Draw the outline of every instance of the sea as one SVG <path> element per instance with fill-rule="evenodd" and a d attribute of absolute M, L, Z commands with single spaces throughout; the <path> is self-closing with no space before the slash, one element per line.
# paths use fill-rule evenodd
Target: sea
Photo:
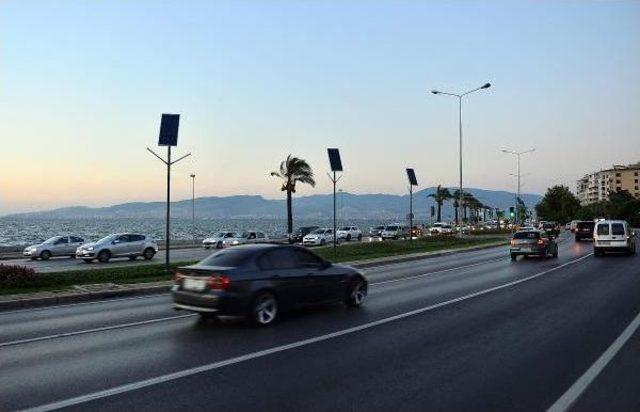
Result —
<path fill-rule="evenodd" d="M 123 232 L 140 233 L 150 235 L 159 240 L 164 240 L 165 234 L 165 220 L 157 218 L 113 218 L 91 219 L 35 218 L 0 217 L 0 247 L 11 247 L 24 246 L 41 242 L 53 236 L 66 234 L 79 236 L 88 241 L 94 241 L 110 234 Z M 171 239 L 183 240 L 200 239 L 208 237 L 221 230 L 240 231 L 254 230 L 263 231 L 271 237 L 280 237 L 285 236 L 287 228 L 285 219 L 196 219 L 194 223 L 191 219 L 173 218 L 171 222 Z M 358 227 L 364 232 L 373 226 L 385 223 L 377 221 L 362 219 L 350 220 L 338 219 L 337 226 L 353 225 Z M 294 219 L 294 227 L 315 225 L 325 227 L 333 227 L 332 219 L 302 219 Z"/>

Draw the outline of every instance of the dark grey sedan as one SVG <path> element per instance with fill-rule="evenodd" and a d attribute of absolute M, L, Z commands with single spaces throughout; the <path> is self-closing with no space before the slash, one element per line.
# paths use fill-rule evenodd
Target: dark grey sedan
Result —
<path fill-rule="evenodd" d="M 194 265 L 178 268 L 172 290 L 174 309 L 192 311 L 202 315 L 215 317 L 220 315 L 243 316 L 257 325 L 268 325 L 275 321 L 281 311 L 289 309 L 334 302 L 344 302 L 347 306 L 357 307 L 362 304 L 367 294 L 368 286 L 367 280 L 363 273 L 349 266 L 330 263 L 314 253 L 302 247 L 287 245 L 262 244 L 258 245 L 246 245 L 217 252 Z"/>

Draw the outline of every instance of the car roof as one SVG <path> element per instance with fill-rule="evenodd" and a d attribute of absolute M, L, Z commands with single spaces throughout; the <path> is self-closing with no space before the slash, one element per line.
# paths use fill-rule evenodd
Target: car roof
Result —
<path fill-rule="evenodd" d="M 603 223 L 619 223 L 628 224 L 628 222 L 624 220 L 602 220 L 600 221 L 594 222 L 598 224 Z"/>

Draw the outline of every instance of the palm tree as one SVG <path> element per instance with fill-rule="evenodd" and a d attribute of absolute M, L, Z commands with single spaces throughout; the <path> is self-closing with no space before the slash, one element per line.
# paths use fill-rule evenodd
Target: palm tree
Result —
<path fill-rule="evenodd" d="M 297 158 L 289 154 L 285 160 L 280 163 L 279 171 L 270 172 L 270 176 L 275 176 L 281 178 L 283 182 L 282 184 L 281 191 L 286 191 L 287 197 L 287 233 L 291 235 L 293 227 L 292 206 L 292 193 L 296 193 L 296 184 L 297 182 L 308 184 L 314 187 L 315 183 L 313 172 L 309 164 L 303 159 Z"/>
<path fill-rule="evenodd" d="M 437 221 L 440 222 L 441 220 L 441 209 L 443 205 L 444 201 L 451 199 L 452 196 L 447 187 L 441 187 L 441 185 L 438 185 L 436 191 L 427 196 L 433 198 L 437 205 Z"/>

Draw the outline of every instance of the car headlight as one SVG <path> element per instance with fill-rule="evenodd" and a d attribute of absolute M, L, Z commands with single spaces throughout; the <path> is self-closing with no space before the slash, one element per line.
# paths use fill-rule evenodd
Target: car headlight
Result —
<path fill-rule="evenodd" d="M 233 240 L 231 244 L 234 245 L 238 245 L 239 243 L 239 241 L 237 240 Z"/>
<path fill-rule="evenodd" d="M 90 246 L 92 247 L 86 247 L 85 250 L 89 251 L 93 251 L 94 249 L 94 247 Z"/>

